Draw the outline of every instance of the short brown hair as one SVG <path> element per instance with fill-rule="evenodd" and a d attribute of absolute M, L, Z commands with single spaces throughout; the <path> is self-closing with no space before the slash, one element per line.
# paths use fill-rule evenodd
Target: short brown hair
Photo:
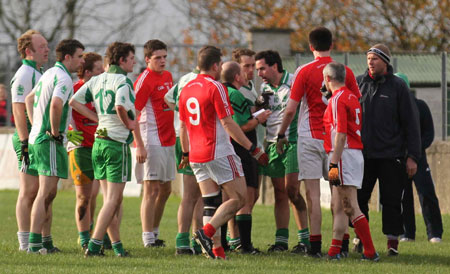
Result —
<path fill-rule="evenodd" d="M 82 43 L 75 39 L 65 39 L 61 41 L 60 41 L 56 47 L 56 60 L 60 62 L 64 60 L 66 55 L 68 54 L 72 56 L 73 56 L 77 49 L 80 48 L 83 50 L 85 49 L 84 45 Z"/>
<path fill-rule="evenodd" d="M 77 73 L 77 76 L 81 79 L 83 78 L 86 70 L 91 71 L 93 70 L 94 64 L 94 63 L 98 61 L 102 61 L 102 56 L 94 52 L 87 52 L 83 54 L 84 63 L 80 68 Z"/>
<path fill-rule="evenodd" d="M 217 63 L 220 63 L 222 54 L 220 49 L 214 46 L 209 45 L 205 46 L 204 46 L 199 50 L 197 58 L 197 64 L 200 70 L 205 71 L 206 71 L 210 70 L 213 65 Z"/>
<path fill-rule="evenodd" d="M 240 58 L 242 57 L 240 56 L 247 56 L 251 57 L 255 55 L 256 54 L 253 50 L 249 49 L 239 48 L 237 48 L 232 51 L 232 60 L 237 62 L 239 63 L 241 62 Z"/>
<path fill-rule="evenodd" d="M 28 30 L 20 36 L 17 40 L 18 46 L 17 44 L 17 49 L 20 54 L 22 59 L 25 59 L 26 57 L 26 49 L 29 48 L 34 51 L 35 49 L 33 48 L 32 41 L 32 35 L 37 34 L 41 34 L 40 32 L 36 30 L 31 29 L 29 30 Z"/>
<path fill-rule="evenodd" d="M 223 64 L 224 69 L 222 69 L 221 74 L 221 80 L 226 83 L 228 83 L 230 84 L 234 82 L 235 76 L 241 72 L 241 68 L 239 64 L 235 61 L 228 61 Z"/>
<path fill-rule="evenodd" d="M 159 40 L 155 39 L 154 40 L 150 40 L 145 43 L 144 48 L 144 56 L 150 58 L 152 55 L 154 51 L 161 50 L 167 50 L 167 45 L 163 42 Z"/>
<path fill-rule="evenodd" d="M 105 57 L 109 60 L 109 65 L 119 65 L 120 61 L 120 58 L 126 59 L 131 51 L 131 52 L 135 53 L 135 46 L 129 43 L 118 42 L 114 42 L 108 46 Z"/>

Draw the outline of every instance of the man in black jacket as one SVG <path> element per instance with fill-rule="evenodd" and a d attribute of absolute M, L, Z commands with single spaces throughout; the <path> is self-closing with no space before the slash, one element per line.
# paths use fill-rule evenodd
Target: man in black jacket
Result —
<path fill-rule="evenodd" d="M 402 203 L 403 213 L 403 221 L 405 232 L 400 241 L 414 241 L 416 231 L 414 209 L 414 203 L 412 187 L 412 181 L 414 181 L 422 210 L 422 214 L 426 225 L 428 240 L 432 243 L 440 243 L 443 231 L 442 219 L 439 204 L 429 166 L 427 160 L 425 150 L 432 144 L 434 137 L 434 126 L 430 110 L 425 101 L 415 98 L 415 102 L 419 111 L 420 129 L 422 148 L 421 153 L 421 157 L 418 162 L 417 167 L 417 172 L 412 178 L 407 180 L 404 191 Z M 409 88 L 409 81 L 406 75 L 402 73 L 396 73 L 395 75 L 403 79 Z"/>
<path fill-rule="evenodd" d="M 417 108 L 410 95 L 408 88 L 403 80 L 393 75 L 393 69 L 390 63 L 391 54 L 387 46 L 378 43 L 367 51 L 367 59 L 368 69 L 366 73 L 357 77 L 357 82 L 362 94 L 361 100 L 362 112 L 362 129 L 361 136 L 364 147 L 363 151 L 364 159 L 364 175 L 362 187 L 358 192 L 358 200 L 361 211 L 368 217 L 368 203 L 374 186 L 378 178 L 380 189 L 380 200 L 382 207 L 382 231 L 387 237 L 388 255 L 393 256 L 398 254 L 398 238 L 403 232 L 403 226 L 401 214 L 401 201 L 404 183 L 407 176 L 411 177 L 417 172 L 417 164 L 421 154 L 421 147 L 418 112 Z"/>

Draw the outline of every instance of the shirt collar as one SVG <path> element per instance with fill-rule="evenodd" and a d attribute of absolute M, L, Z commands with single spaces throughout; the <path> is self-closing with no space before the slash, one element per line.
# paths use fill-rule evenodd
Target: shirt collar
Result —
<path fill-rule="evenodd" d="M 118 74 L 122 74 L 126 76 L 127 74 L 127 72 L 123 70 L 120 66 L 116 65 L 110 65 L 108 71 L 106 72 L 111 73 Z"/>
<path fill-rule="evenodd" d="M 42 68 L 37 68 L 37 63 L 35 61 L 26 59 L 22 59 L 22 64 L 29 66 L 42 73 Z"/>
<path fill-rule="evenodd" d="M 66 67 L 62 62 L 57 61 L 55 65 L 55 67 L 57 67 L 63 70 L 68 73 L 69 76 L 71 76 L 71 74 Z"/>

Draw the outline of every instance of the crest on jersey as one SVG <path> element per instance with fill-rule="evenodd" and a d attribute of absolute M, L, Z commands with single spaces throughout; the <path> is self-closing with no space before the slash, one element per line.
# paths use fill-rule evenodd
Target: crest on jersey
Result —
<path fill-rule="evenodd" d="M 24 93 L 24 89 L 23 85 L 19 85 L 17 88 L 17 94 L 19 95 L 23 95 Z"/>

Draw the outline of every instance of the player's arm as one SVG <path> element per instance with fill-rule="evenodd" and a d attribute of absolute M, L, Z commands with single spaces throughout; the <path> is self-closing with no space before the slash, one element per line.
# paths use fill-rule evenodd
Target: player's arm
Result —
<path fill-rule="evenodd" d="M 69 104 L 72 108 L 82 115 L 93 121 L 98 123 L 98 118 L 97 113 L 89 109 L 86 105 L 79 102 L 73 98 L 72 98 Z"/>
<path fill-rule="evenodd" d="M 32 118 L 33 120 L 33 114 L 34 100 L 35 92 L 34 90 L 28 94 L 25 99 L 25 103 L 26 109 L 30 123 L 32 124 L 33 123 Z"/>
<path fill-rule="evenodd" d="M 290 98 L 288 101 L 288 103 L 285 110 L 284 115 L 278 134 L 284 134 L 292 121 L 293 120 L 296 113 L 299 102 L 294 100 Z"/>
<path fill-rule="evenodd" d="M 185 121 L 180 121 L 180 133 L 179 131 L 180 137 L 180 142 L 182 150 L 182 159 L 178 167 L 180 169 L 182 169 L 188 166 L 189 164 L 189 139 L 187 131 L 186 124 L 183 122 Z"/>
<path fill-rule="evenodd" d="M 255 129 L 260 123 L 262 124 L 266 122 L 267 118 L 269 117 L 272 112 L 269 110 L 265 110 L 265 111 L 261 113 L 257 116 L 249 120 L 248 121 L 248 122 L 240 126 L 243 132 L 248 132 Z"/>
<path fill-rule="evenodd" d="M 62 113 L 63 105 L 63 101 L 61 98 L 54 96 L 51 101 L 50 106 L 50 118 L 51 134 L 56 137 L 60 135 L 59 131 Z"/>
<path fill-rule="evenodd" d="M 140 129 L 140 125 L 138 121 L 137 120 L 135 127 L 135 131 L 134 129 L 133 134 L 136 144 L 136 159 L 138 163 L 144 163 L 146 160 L 147 156 L 147 152 L 145 148 L 143 140 L 141 134 Z M 136 110 L 136 117 L 140 117 L 140 111 L 138 110 Z"/>
<path fill-rule="evenodd" d="M 27 126 L 26 116 L 25 111 L 26 113 L 26 105 L 23 103 L 18 103 L 18 102 L 12 104 L 12 108 L 14 117 L 14 120 L 18 135 L 20 140 L 23 141 L 27 139 L 29 134 Z"/>
<path fill-rule="evenodd" d="M 338 132 L 335 137 L 334 143 L 334 150 L 331 157 L 330 163 L 333 164 L 337 164 L 340 160 L 345 146 L 347 135 L 347 134 L 339 132 Z"/>
<path fill-rule="evenodd" d="M 120 120 L 125 127 L 131 131 L 134 131 L 136 127 L 136 122 L 128 117 L 128 115 L 127 111 L 125 107 L 121 105 L 117 105 L 116 104 L 115 109 Z"/>
<path fill-rule="evenodd" d="M 175 110 L 176 102 L 174 97 L 175 97 L 178 91 L 178 84 L 176 84 L 165 94 L 164 99 L 165 103 L 168 105 L 171 110 Z"/>

